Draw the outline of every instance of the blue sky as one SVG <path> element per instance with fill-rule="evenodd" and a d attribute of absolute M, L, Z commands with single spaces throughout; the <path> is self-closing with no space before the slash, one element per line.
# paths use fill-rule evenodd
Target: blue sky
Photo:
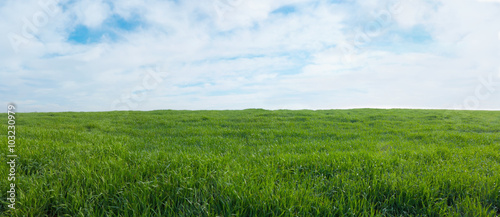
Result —
<path fill-rule="evenodd" d="M 212 0 L 206 1 L 182 0 L 121 0 L 116 1 L 96 0 L 35 0 L 23 1 L 5 0 L 0 3 L 0 26 L 4 35 L 0 40 L 0 102 L 5 105 L 9 102 L 17 102 L 20 112 L 36 112 L 184 109 L 241 109 L 250 108 L 285 109 L 405 108 L 470 109 L 500 110 L 500 1 L 453 0 L 338 0 L 334 1 L 320 0 Z"/>

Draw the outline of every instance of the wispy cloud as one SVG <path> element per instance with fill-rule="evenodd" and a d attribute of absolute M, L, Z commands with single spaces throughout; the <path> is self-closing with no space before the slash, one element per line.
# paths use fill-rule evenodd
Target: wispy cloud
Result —
<path fill-rule="evenodd" d="M 38 0 L 22 1 L 6 0 L 0 4 L 0 26 L 4 33 L 0 43 L 0 98 L 2 103 L 16 102 L 22 111 L 93 111 L 121 109 L 145 110 L 158 109 L 192 109 L 297 108 L 319 109 L 364 107 L 455 108 L 473 95 L 483 79 L 491 79 L 495 85 L 500 82 L 499 71 L 500 44 L 498 33 L 500 29 L 500 4 L 493 1 L 487 2 L 467 0 L 413 1 L 391 0 L 349 1 L 283 0 L 270 1 L 258 0 L 165 1 L 161 0 L 135 1 Z M 500 109 L 500 87 L 487 88 L 488 98 L 482 97 L 473 109 Z M 161 79 L 154 79 L 147 73 L 151 68 Z"/>

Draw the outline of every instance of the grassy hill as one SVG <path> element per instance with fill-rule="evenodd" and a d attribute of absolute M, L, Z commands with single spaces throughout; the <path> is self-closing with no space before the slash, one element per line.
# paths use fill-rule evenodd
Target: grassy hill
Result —
<path fill-rule="evenodd" d="M 0 211 L 5 216 L 266 216 L 383 216 L 406 215 L 449 216 L 500 216 L 500 112 L 427 110 L 389 110 L 367 109 L 310 111 L 272 111 L 252 109 L 240 111 L 170 111 L 79 113 L 20 113 L 16 117 L 18 165 L 16 211 L 8 210 L 7 199 L 9 165 L 0 163 Z M 1 143 L 0 162 L 7 162 L 7 121 L 4 117 L 1 126 Z"/>

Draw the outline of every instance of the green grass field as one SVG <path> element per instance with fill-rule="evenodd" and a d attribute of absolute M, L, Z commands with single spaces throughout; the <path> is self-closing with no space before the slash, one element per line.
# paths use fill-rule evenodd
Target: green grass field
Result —
<path fill-rule="evenodd" d="M 3 114 L 1 126 L 0 182 L 2 216 L 496 216 L 500 215 L 500 112 L 476 111 L 354 109 L 350 110 L 298 111 L 272 111 L 252 109 L 240 111 L 163 111 L 141 112 L 59 113 L 36 113 L 16 114 L 18 166 L 16 184 L 16 210 L 8 210 L 7 193 L 9 189 L 7 157 L 7 114 Z"/>

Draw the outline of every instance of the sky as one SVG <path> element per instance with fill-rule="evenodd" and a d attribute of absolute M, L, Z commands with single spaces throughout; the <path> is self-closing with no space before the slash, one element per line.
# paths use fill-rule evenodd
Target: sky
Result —
<path fill-rule="evenodd" d="M 423 109 L 451 109 L 500 110 L 500 1 L 490 0 L 251 0 L 91 0 L 0 0 L 0 104 L 16 103 L 19 112 L 106 111 L 119 110 L 214 110 L 255 108 L 276 109 L 414 108 Z"/>

